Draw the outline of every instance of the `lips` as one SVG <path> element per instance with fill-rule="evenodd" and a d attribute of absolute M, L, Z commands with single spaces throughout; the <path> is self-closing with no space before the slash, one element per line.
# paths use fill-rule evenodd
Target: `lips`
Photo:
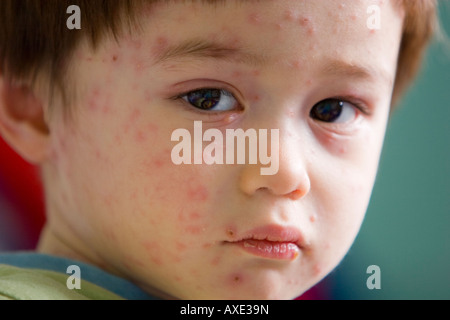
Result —
<path fill-rule="evenodd" d="M 286 227 L 275 225 L 270 225 L 258 228 L 249 231 L 242 237 L 234 241 L 227 241 L 226 244 L 237 246 L 249 254 L 266 259 L 281 260 L 287 260 L 291 261 L 296 259 L 305 245 L 304 237 L 298 229 L 291 227 Z"/>

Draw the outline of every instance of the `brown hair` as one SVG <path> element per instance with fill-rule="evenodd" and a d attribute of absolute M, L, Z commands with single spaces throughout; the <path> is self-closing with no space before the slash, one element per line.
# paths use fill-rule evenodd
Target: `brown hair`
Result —
<path fill-rule="evenodd" d="M 0 73 L 10 81 L 18 81 L 33 82 L 37 76 L 46 75 L 51 88 L 55 87 L 66 97 L 64 88 L 65 78 L 65 71 L 71 56 L 81 39 L 86 38 L 95 47 L 103 37 L 109 34 L 117 38 L 125 26 L 135 26 L 136 13 L 144 6 L 157 1 L 154 0 L 23 0 L 0 0 Z M 436 12 L 436 0 L 396 0 L 403 8 L 405 12 L 404 25 L 393 96 L 393 104 L 397 103 L 401 95 L 412 81 L 419 70 L 427 45 L 432 37 L 437 23 Z M 68 30 L 65 23 L 68 16 L 66 10 L 71 5 L 77 5 L 82 11 L 82 30 Z"/>

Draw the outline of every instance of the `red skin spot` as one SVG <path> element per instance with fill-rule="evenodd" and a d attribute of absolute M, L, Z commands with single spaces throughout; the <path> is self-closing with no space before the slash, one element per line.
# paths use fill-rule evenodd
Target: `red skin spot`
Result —
<path fill-rule="evenodd" d="M 138 143 L 143 143 L 147 141 L 145 133 L 141 130 L 137 130 L 135 134 L 135 141 Z"/>
<path fill-rule="evenodd" d="M 293 68 L 297 69 L 301 69 L 302 65 L 302 61 L 300 60 L 296 60 L 291 63 L 291 64 Z"/>
<path fill-rule="evenodd" d="M 164 264 L 162 259 L 161 256 L 161 252 L 159 244 L 156 242 L 148 241 L 144 241 L 142 244 L 145 249 L 148 253 L 152 262 L 157 265 L 160 266 Z"/>
<path fill-rule="evenodd" d="M 124 130 L 125 133 L 128 133 L 131 127 L 133 127 L 137 121 L 141 116 L 142 113 L 141 112 L 139 109 L 135 108 L 136 109 L 133 109 L 128 118 Z"/>
<path fill-rule="evenodd" d="M 347 148 L 345 146 L 341 146 L 339 149 L 339 153 L 341 154 L 345 154 L 347 152 Z"/>
<path fill-rule="evenodd" d="M 231 274 L 228 278 L 227 281 L 231 287 L 232 286 L 241 285 L 243 283 L 244 279 L 243 275 L 239 273 L 233 273 L 235 274 Z"/>
<path fill-rule="evenodd" d="M 232 226 L 231 226 L 227 228 L 225 232 L 227 237 L 231 240 L 234 240 L 237 235 L 236 227 Z"/>
<path fill-rule="evenodd" d="M 314 223 L 316 220 L 317 219 L 315 215 L 311 215 L 309 219 L 311 223 Z"/>
<path fill-rule="evenodd" d="M 150 104 L 151 103 L 153 99 L 152 100 L 152 95 L 150 91 L 146 90 L 144 93 L 144 101 L 148 104 Z"/>
<path fill-rule="evenodd" d="M 230 48 L 236 48 L 236 49 L 240 47 L 242 44 L 242 40 L 236 37 L 230 39 L 230 43 L 229 44 Z"/>
<path fill-rule="evenodd" d="M 99 150 L 95 150 L 94 155 L 95 153 L 95 157 L 97 160 L 101 160 L 102 157 Z"/>
<path fill-rule="evenodd" d="M 98 101 L 100 95 L 100 91 L 98 88 L 94 88 L 96 89 L 93 89 L 90 95 L 89 95 L 87 103 L 88 103 L 88 106 L 91 111 L 95 111 L 99 108 Z"/>
<path fill-rule="evenodd" d="M 210 266 L 215 266 L 219 265 L 221 261 L 221 257 L 219 256 L 215 257 L 214 259 L 212 259 L 210 264 L 212 265 Z"/>
<path fill-rule="evenodd" d="M 310 19 L 306 17 L 300 17 L 299 20 L 299 24 L 304 27 L 305 27 L 310 23 Z"/>
<path fill-rule="evenodd" d="M 259 70 L 254 70 L 253 72 L 252 70 L 252 75 L 256 77 L 260 76 L 260 74 L 261 74 Z"/>
<path fill-rule="evenodd" d="M 183 222 L 186 220 L 186 216 L 184 212 L 184 209 L 180 209 L 182 210 L 178 213 L 178 216 L 177 214 L 178 221 Z"/>
<path fill-rule="evenodd" d="M 209 193 L 206 187 L 202 186 L 190 186 L 188 189 L 187 193 L 187 197 L 189 200 L 198 201 L 205 201 L 208 199 L 209 195 Z"/>
<path fill-rule="evenodd" d="M 137 191 L 135 191 L 131 193 L 130 196 L 130 200 L 136 200 L 137 198 Z"/>
<path fill-rule="evenodd" d="M 313 268 L 313 272 L 314 276 L 319 276 L 321 274 L 322 270 L 321 266 L 318 264 L 316 264 Z"/>
<path fill-rule="evenodd" d="M 201 214 L 200 214 L 197 212 L 192 212 L 189 214 L 189 218 L 192 220 L 197 220 L 201 218 Z"/>
<path fill-rule="evenodd" d="M 164 160 L 160 159 L 156 159 L 153 161 L 153 165 L 158 168 L 162 168 L 164 166 L 165 162 Z"/>
<path fill-rule="evenodd" d="M 205 249 L 211 248 L 210 247 L 213 245 L 211 243 L 206 243 L 201 246 Z"/>
<path fill-rule="evenodd" d="M 122 143 L 122 139 L 120 135 L 118 134 L 117 133 L 114 137 L 114 141 L 116 145 L 120 146 Z"/>
<path fill-rule="evenodd" d="M 296 14 L 291 10 L 286 10 L 284 13 L 284 19 L 290 21 L 294 21 L 296 18 Z"/>
<path fill-rule="evenodd" d="M 262 19 L 260 15 L 256 13 L 251 13 L 253 14 L 249 14 L 248 18 L 248 22 L 251 24 L 256 25 L 260 24 Z"/>
<path fill-rule="evenodd" d="M 130 121 L 131 123 L 135 123 L 137 119 L 141 116 L 141 111 L 138 109 L 133 109 L 133 110 L 130 116 Z"/>
<path fill-rule="evenodd" d="M 239 78 L 242 76 L 241 72 L 237 71 L 235 71 L 232 73 L 232 77 Z"/>
<path fill-rule="evenodd" d="M 168 47 L 169 43 L 168 38 L 167 38 L 163 36 L 159 36 L 155 41 L 152 50 L 152 54 L 156 57 L 160 57 L 163 53 Z"/>
<path fill-rule="evenodd" d="M 176 242 L 176 247 L 178 251 L 185 251 L 187 249 L 187 245 L 181 242 Z"/>
<path fill-rule="evenodd" d="M 162 266 L 164 264 L 161 258 L 159 257 L 152 257 L 151 260 L 155 265 Z"/>
<path fill-rule="evenodd" d="M 101 108 L 103 114 L 106 115 L 110 114 L 111 112 L 111 108 L 110 106 L 105 104 L 102 108 L 102 110 Z"/>
<path fill-rule="evenodd" d="M 205 227 L 202 225 L 187 225 L 185 229 L 186 233 L 194 235 L 198 235 L 205 231 Z"/>

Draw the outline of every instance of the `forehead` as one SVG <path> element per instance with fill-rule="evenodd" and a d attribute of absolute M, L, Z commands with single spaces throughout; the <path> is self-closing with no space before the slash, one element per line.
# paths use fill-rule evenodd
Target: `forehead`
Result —
<path fill-rule="evenodd" d="M 357 1 L 336 1 L 332 0 L 320 1 L 230 1 L 206 2 L 202 1 L 181 1 L 159 2 L 152 6 L 143 17 L 144 38 L 153 61 L 186 58 L 235 58 L 234 62 L 246 62 L 250 64 L 275 66 L 289 59 L 293 61 L 298 59 L 298 63 L 305 63 L 310 66 L 328 64 L 330 71 L 337 70 L 344 64 L 357 65 L 364 61 L 364 70 L 379 70 L 378 74 L 393 79 L 401 34 L 402 16 L 398 9 L 389 2 L 369 0 Z M 368 20 L 378 13 L 367 10 L 374 5 L 379 9 L 380 30 L 371 30 L 368 26 Z M 360 72 L 354 68 L 354 73 Z"/>

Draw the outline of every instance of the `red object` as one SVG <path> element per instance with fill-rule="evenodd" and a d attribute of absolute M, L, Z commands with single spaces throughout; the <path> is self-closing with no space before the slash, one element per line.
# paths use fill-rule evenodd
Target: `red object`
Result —
<path fill-rule="evenodd" d="M 0 136 L 0 182 L 3 187 L 1 191 L 4 196 L 12 205 L 17 211 L 18 215 L 17 219 L 23 224 L 26 235 L 32 243 L 36 244 L 38 240 L 40 232 L 45 222 L 45 214 L 42 185 L 39 176 L 38 168 L 28 163 L 6 144 L 6 143 Z"/>

